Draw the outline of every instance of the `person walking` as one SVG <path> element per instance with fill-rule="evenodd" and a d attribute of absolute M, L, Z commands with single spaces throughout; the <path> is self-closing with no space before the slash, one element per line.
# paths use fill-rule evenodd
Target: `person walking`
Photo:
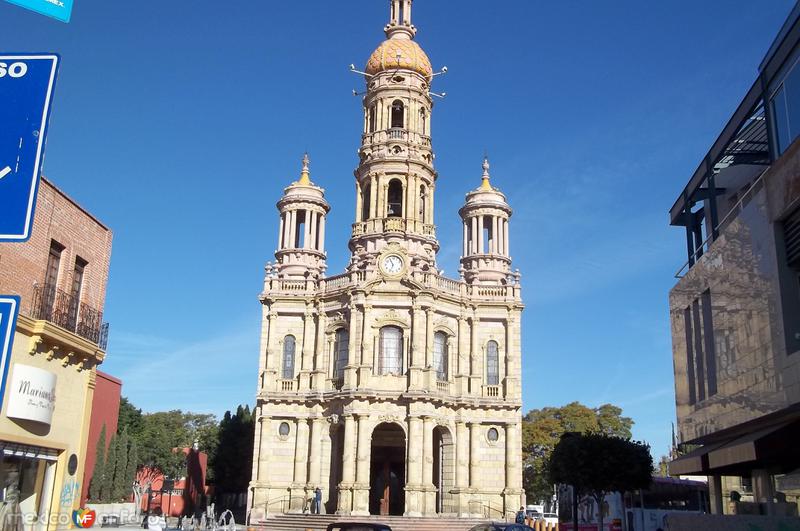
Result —
<path fill-rule="evenodd" d="M 315 490 L 314 501 L 314 505 L 313 510 L 314 514 L 321 514 L 322 492 L 321 488 L 318 485 Z"/>

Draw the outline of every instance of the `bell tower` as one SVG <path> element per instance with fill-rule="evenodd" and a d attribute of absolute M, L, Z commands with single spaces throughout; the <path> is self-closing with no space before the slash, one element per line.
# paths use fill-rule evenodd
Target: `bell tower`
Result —
<path fill-rule="evenodd" d="M 433 219 L 436 173 L 433 166 L 434 157 L 431 145 L 431 114 L 433 105 L 429 86 L 434 76 L 430 61 L 422 49 L 414 40 L 416 29 L 411 22 L 411 0 L 392 0 L 390 6 L 390 21 L 384 28 L 387 38 L 370 56 L 364 72 L 367 88 L 363 100 L 364 124 L 359 156 L 359 164 L 354 173 L 356 182 L 356 214 L 349 246 L 353 256 L 353 267 L 364 269 L 375 267 L 376 256 L 389 244 L 400 244 L 411 258 L 410 267 L 426 270 L 435 266 L 435 255 L 439 248 Z"/>

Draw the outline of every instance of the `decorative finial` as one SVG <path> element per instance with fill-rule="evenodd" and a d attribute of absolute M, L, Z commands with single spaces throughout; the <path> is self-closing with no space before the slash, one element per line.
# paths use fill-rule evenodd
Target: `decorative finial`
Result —
<path fill-rule="evenodd" d="M 309 164 L 310 160 L 309 159 L 307 151 L 303 156 L 302 163 L 302 167 L 300 181 L 299 179 L 298 184 L 303 185 L 309 185 L 311 182 L 309 176 Z"/>
<path fill-rule="evenodd" d="M 489 163 L 488 156 L 484 155 L 484 160 L 482 165 L 483 171 L 481 189 L 487 190 L 491 190 L 489 169 L 491 168 Z"/>

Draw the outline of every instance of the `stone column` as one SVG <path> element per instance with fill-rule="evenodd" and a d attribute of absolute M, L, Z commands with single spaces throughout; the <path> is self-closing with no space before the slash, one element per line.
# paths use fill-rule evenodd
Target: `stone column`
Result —
<path fill-rule="evenodd" d="M 278 249 L 282 249 L 283 247 L 285 222 L 283 213 L 280 216 L 279 232 Z"/>
<path fill-rule="evenodd" d="M 456 446 L 455 479 L 456 499 L 459 517 L 465 517 L 469 516 L 469 496 L 466 491 L 469 486 L 470 442 L 470 438 L 466 423 L 462 419 L 456 422 Z"/>
<path fill-rule="evenodd" d="M 358 359 L 356 353 L 357 322 L 358 312 L 352 304 L 349 316 L 349 332 L 348 361 L 344 370 L 344 388 L 356 388 L 358 384 L 357 379 L 357 375 Z"/>
<path fill-rule="evenodd" d="M 321 482 L 322 438 L 323 429 L 326 423 L 325 419 L 321 417 L 316 417 L 311 420 L 311 429 L 310 452 L 309 462 L 308 485 L 309 490 L 313 490 L 317 487 L 321 487 Z"/>
<path fill-rule="evenodd" d="M 311 211 L 310 243 L 311 244 L 307 247 L 313 250 L 317 250 L 317 222 L 319 214 L 315 211 Z"/>
<path fill-rule="evenodd" d="M 470 240 L 470 250 L 469 254 L 477 254 L 478 250 L 477 240 L 478 234 L 478 220 L 477 216 L 473 216 L 470 220 L 472 225 L 472 236 Z"/>
<path fill-rule="evenodd" d="M 325 334 L 325 316 L 322 310 L 322 305 L 317 306 L 316 331 L 316 336 L 315 343 L 312 355 L 313 360 L 312 385 L 313 389 L 321 391 L 325 389 L 326 371 L 327 364 L 325 362 L 326 355 Z"/>
<path fill-rule="evenodd" d="M 408 440 L 407 466 L 408 474 L 406 489 L 406 506 L 404 516 L 422 516 L 422 493 L 423 459 L 422 438 L 422 422 L 420 418 L 416 416 L 408 416 L 409 435 Z"/>
<path fill-rule="evenodd" d="M 506 461 L 504 499 L 504 504 L 506 513 L 518 510 L 522 500 L 521 452 L 521 442 L 519 432 L 520 429 L 519 424 L 512 422 L 506 424 L 505 428 L 506 446 Z"/>
<path fill-rule="evenodd" d="M 282 248 L 286 249 L 291 247 L 291 212 L 287 211 L 283 213 L 284 222 L 283 233 Z"/>
<path fill-rule="evenodd" d="M 356 194 L 357 194 L 355 222 L 365 221 L 362 219 L 363 209 L 363 199 L 361 186 L 360 181 L 356 180 Z"/>
<path fill-rule="evenodd" d="M 480 487 L 479 475 L 480 451 L 481 424 L 478 422 L 469 422 L 470 436 L 470 457 L 469 464 L 470 478 L 469 483 L 471 488 L 475 489 Z"/>
<path fill-rule="evenodd" d="M 719 474 L 714 476 L 708 476 L 709 499 L 710 505 L 710 510 L 711 514 L 718 515 L 724 514 L 724 504 L 722 486 L 721 477 Z"/>
<path fill-rule="evenodd" d="M 492 254 L 499 254 L 499 234 L 500 236 L 499 227 L 499 218 L 496 216 L 492 216 L 492 235 L 491 242 L 490 246 Z"/>
<path fill-rule="evenodd" d="M 379 190 L 377 188 L 377 178 L 373 173 L 370 177 L 370 210 L 369 212 L 370 218 L 375 218 L 377 210 L 377 198 L 379 194 Z"/>
<path fill-rule="evenodd" d="M 484 248 L 484 240 L 483 236 L 484 228 L 484 216 L 480 215 L 477 220 L 478 226 L 477 240 L 478 244 L 478 254 L 484 254 L 486 250 Z"/>
<path fill-rule="evenodd" d="M 339 486 L 339 496 L 337 514 L 350 514 L 352 507 L 352 489 L 355 482 L 356 442 L 356 423 L 353 414 L 344 414 L 344 433 L 342 453 L 342 480 Z"/>
<path fill-rule="evenodd" d="M 356 472 L 356 482 L 353 491 L 353 510 L 351 514 L 356 515 L 365 516 L 369 515 L 370 464 L 371 452 L 371 433 L 370 418 L 368 414 L 358 414 L 358 438 Z"/>
<path fill-rule="evenodd" d="M 266 366 L 262 388 L 265 391 L 273 391 L 277 390 L 277 376 L 278 370 L 280 353 L 276 351 L 274 343 L 277 335 L 275 332 L 275 321 L 279 315 L 274 311 L 269 311 L 268 316 L 268 324 L 266 344 Z"/>
<path fill-rule="evenodd" d="M 425 387 L 430 390 L 433 383 L 433 372 L 432 368 L 433 364 L 433 322 L 434 312 L 432 307 L 428 307 L 426 310 L 425 346 Z"/>
<path fill-rule="evenodd" d="M 313 335 L 313 314 L 310 307 L 307 307 L 304 316 L 303 324 L 304 323 L 302 339 L 302 353 L 300 374 L 299 383 L 299 389 L 302 390 L 310 388 L 310 378 L 309 374 L 312 369 Z"/>
<path fill-rule="evenodd" d="M 307 419 L 302 419 L 298 418 L 296 421 L 295 436 L 294 471 L 293 480 L 291 488 L 291 495 L 293 499 L 290 503 L 290 512 L 302 512 L 304 504 L 299 504 L 293 498 L 301 498 L 305 499 L 307 495 L 306 489 L 308 466 L 308 454 L 309 428 Z"/>
<path fill-rule="evenodd" d="M 289 242 L 288 248 L 295 248 L 297 223 L 297 211 L 295 210 L 288 211 L 290 221 L 289 226 Z"/>
<path fill-rule="evenodd" d="M 410 389 L 422 389 L 424 385 L 423 381 L 424 369 L 425 347 L 425 320 L 422 307 L 415 304 L 412 310 L 411 349 L 410 352 Z"/>
<path fill-rule="evenodd" d="M 370 317 L 371 305 L 364 305 L 362 310 L 361 343 L 359 350 L 360 354 L 359 383 L 360 387 L 368 387 L 372 371 L 373 359 L 371 355 L 371 342 L 372 338 Z"/>
<path fill-rule="evenodd" d="M 323 214 L 321 214 L 320 226 L 319 241 L 318 249 L 317 250 L 324 253 L 325 247 L 325 236 L 326 216 Z"/>
<path fill-rule="evenodd" d="M 475 315 L 470 318 L 470 394 L 475 395 L 481 395 L 482 383 L 483 378 L 480 361 L 481 351 L 478 342 L 478 332 L 480 321 Z"/>
<path fill-rule="evenodd" d="M 261 415 L 261 407 L 256 408 L 256 417 L 257 421 L 254 444 L 254 450 L 252 480 L 257 485 L 248 491 L 248 507 L 250 508 L 252 521 L 256 521 L 266 517 L 268 509 L 268 490 L 265 486 L 267 483 L 266 478 L 261 477 L 261 470 L 268 470 L 268 463 L 271 453 L 269 448 L 262 447 L 266 441 L 264 434 L 265 430 L 269 429 L 271 419 L 269 416 Z"/>
<path fill-rule="evenodd" d="M 463 239 L 462 240 L 462 257 L 466 257 L 468 254 L 468 232 L 467 223 L 465 220 L 462 224 Z"/>
<path fill-rule="evenodd" d="M 504 240 L 504 251 L 506 256 L 510 256 L 509 237 L 509 226 L 508 221 L 507 219 L 505 223 Z"/>
<path fill-rule="evenodd" d="M 425 505 L 423 511 L 425 515 L 436 515 L 435 496 L 435 488 L 433 482 L 433 433 L 434 425 L 433 418 L 429 416 L 423 416 L 423 474 L 422 481 L 425 492 Z"/>

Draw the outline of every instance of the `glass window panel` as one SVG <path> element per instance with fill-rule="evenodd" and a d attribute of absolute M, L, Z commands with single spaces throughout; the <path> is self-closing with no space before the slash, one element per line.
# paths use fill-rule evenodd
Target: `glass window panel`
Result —
<path fill-rule="evenodd" d="M 785 95 L 786 102 L 789 133 L 789 140 L 784 149 L 795 140 L 800 133 L 800 69 L 795 65 L 785 78 L 783 91 Z"/>
<path fill-rule="evenodd" d="M 446 381 L 448 378 L 448 354 L 447 335 L 441 332 L 437 332 L 434 336 L 434 367 L 439 381 Z"/>
<path fill-rule="evenodd" d="M 289 335 L 285 337 L 283 347 L 283 362 L 282 379 L 292 379 L 294 375 L 295 343 L 296 343 L 294 336 Z"/>
<path fill-rule="evenodd" d="M 379 374 L 383 375 L 388 374 L 400 374 L 402 363 L 402 331 L 396 327 L 383 327 L 380 332 Z"/>
<path fill-rule="evenodd" d="M 348 363 L 349 337 L 348 331 L 341 329 L 336 332 L 334 351 L 334 379 L 341 379 L 344 375 L 344 370 Z"/>
<path fill-rule="evenodd" d="M 789 136 L 790 138 L 788 119 L 785 98 L 784 87 L 781 87 L 778 92 L 774 95 L 772 100 L 773 114 L 775 125 L 777 140 L 778 152 L 779 156 L 785 150 L 789 143 Z"/>
<path fill-rule="evenodd" d="M 487 385 L 499 385 L 499 365 L 498 344 L 494 341 L 490 341 L 487 345 Z"/>

